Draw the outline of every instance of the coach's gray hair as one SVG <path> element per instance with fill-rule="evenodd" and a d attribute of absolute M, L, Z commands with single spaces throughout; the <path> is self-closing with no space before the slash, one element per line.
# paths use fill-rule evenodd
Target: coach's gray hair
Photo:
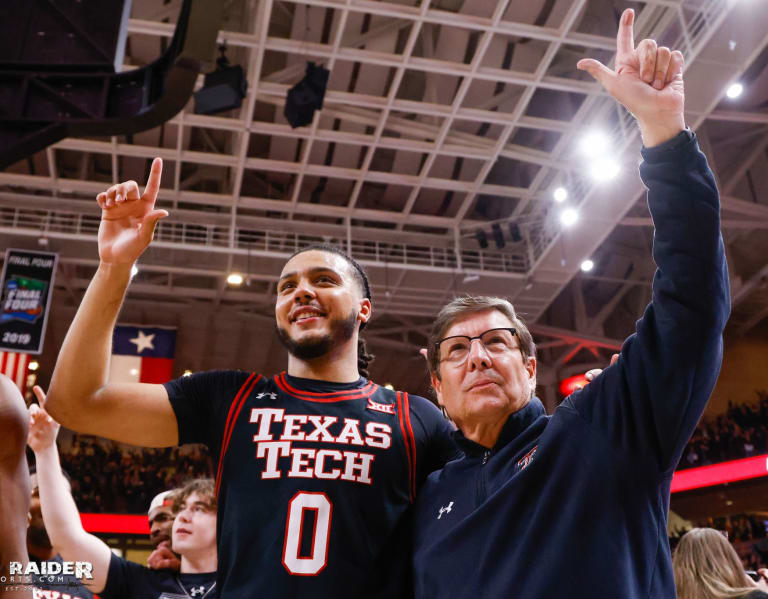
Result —
<path fill-rule="evenodd" d="M 524 363 L 536 356 L 536 348 L 531 334 L 527 327 L 517 315 L 511 303 L 503 298 L 487 296 L 462 296 L 454 299 L 443 307 L 438 314 L 434 322 L 429 336 L 427 352 L 427 361 L 430 372 L 440 379 L 439 364 L 439 358 L 436 343 L 443 338 L 450 327 L 462 316 L 488 310 L 497 310 L 508 318 L 515 329 Z M 531 387 L 531 397 L 535 394 L 536 381 L 534 377 Z"/>

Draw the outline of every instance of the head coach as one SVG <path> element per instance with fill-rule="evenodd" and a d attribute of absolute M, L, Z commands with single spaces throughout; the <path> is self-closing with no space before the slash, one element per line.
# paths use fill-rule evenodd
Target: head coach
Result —
<path fill-rule="evenodd" d="M 495 298 L 458 298 L 442 309 L 434 325 L 427 358 L 437 399 L 460 429 L 456 436 L 465 455 L 429 476 L 417 503 L 414 568 L 416 598 L 468 598 L 674 598 L 675 591 L 666 524 L 673 471 L 713 389 L 722 361 L 722 334 L 729 312 L 728 276 L 720 229 L 718 192 L 711 172 L 683 118 L 682 55 L 646 39 L 635 48 L 632 37 L 633 11 L 626 10 L 619 24 L 615 72 L 589 58 L 578 63 L 637 118 L 644 145 L 640 175 L 648 190 L 648 203 L 655 226 L 653 254 L 656 265 L 651 302 L 622 348 L 619 359 L 588 386 L 566 398 L 550 417 L 533 395 L 536 373 L 535 347 L 529 333 L 508 302 Z"/>

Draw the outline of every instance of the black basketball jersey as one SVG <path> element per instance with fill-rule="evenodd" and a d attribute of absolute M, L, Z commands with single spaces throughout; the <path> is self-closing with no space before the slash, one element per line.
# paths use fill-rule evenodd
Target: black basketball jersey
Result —
<path fill-rule="evenodd" d="M 411 595 L 410 507 L 424 478 L 457 454 L 449 424 L 434 405 L 424 398 L 386 389 L 362 377 L 356 383 L 342 384 L 303 379 L 281 374 L 272 379 L 237 371 L 213 371 L 181 378 L 165 384 L 178 422 L 180 443 L 205 442 L 217 459 L 216 485 L 218 501 L 218 584 L 220 596 L 230 599 L 262 598 L 327 597 L 403 598 Z"/>

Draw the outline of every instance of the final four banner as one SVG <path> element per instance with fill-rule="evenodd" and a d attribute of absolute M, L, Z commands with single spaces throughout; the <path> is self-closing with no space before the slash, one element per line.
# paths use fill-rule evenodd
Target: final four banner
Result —
<path fill-rule="evenodd" d="M 38 354 L 42 352 L 46 325 L 48 316 L 58 255 L 53 253 L 12 249 L 6 251 L 1 280 L 0 311 L 0 350 L 25 353 Z"/>

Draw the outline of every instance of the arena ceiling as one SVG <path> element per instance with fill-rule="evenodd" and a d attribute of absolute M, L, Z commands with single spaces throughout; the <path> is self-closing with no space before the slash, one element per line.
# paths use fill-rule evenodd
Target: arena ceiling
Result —
<path fill-rule="evenodd" d="M 213 116 L 194 115 L 192 103 L 162 127 L 130 136 L 66 139 L 0 173 L 0 234 L 6 247 L 38 247 L 60 253 L 60 266 L 43 370 L 48 369 L 97 263 L 96 237 L 99 215 L 93 196 L 115 182 L 132 179 L 144 182 L 152 157 L 163 156 L 165 167 L 159 201 L 172 215 L 160 224 L 153 245 L 141 260 L 121 321 L 178 326 L 177 366 L 194 370 L 234 366 L 273 373 L 285 366 L 284 356 L 271 332 L 276 280 L 285 257 L 310 242 L 327 241 L 345 246 L 371 272 L 376 317 L 365 333 L 379 359 L 373 371 L 377 379 L 423 390 L 424 374 L 417 352 L 437 308 L 454 294 L 477 293 L 507 296 L 532 325 L 542 351 L 540 381 L 547 384 L 592 364 L 602 364 L 632 329 L 650 295 L 652 229 L 637 171 L 639 139 L 631 117 L 574 65 L 583 56 L 611 62 L 619 14 L 626 7 L 636 8 L 635 38 L 652 37 L 686 55 L 687 123 L 696 130 L 720 183 L 734 303 L 731 331 L 744 335 L 768 315 L 768 12 L 759 0 L 653 0 L 641 3 L 598 0 L 228 0 L 219 42 L 226 44 L 229 61 L 246 68 L 249 87 L 241 108 Z M 181 1 L 133 0 L 124 69 L 137 68 L 158 58 L 173 33 Z M 282 116 L 287 90 L 302 78 L 307 60 L 322 64 L 331 71 L 324 107 L 310 126 L 293 129 Z M 606 135 L 621 171 L 613 180 L 598 183 L 590 174 L 597 162 L 579 151 L 584 134 L 597 129 Z M 578 209 L 579 222 L 564 229 L 559 216 L 565 206 Z M 228 272 L 243 273 L 247 281 L 237 289 L 225 283 Z M 745 93 L 733 100 L 725 97 L 727 86 L 742 81 Z M 497 249 L 490 226 L 500 224 L 506 246 Z M 552 200 L 557 186 L 569 191 L 563 205 Z M 475 232 L 485 230 L 489 247 L 481 250 Z M 579 271 L 585 257 L 596 263 L 590 274 Z"/>

